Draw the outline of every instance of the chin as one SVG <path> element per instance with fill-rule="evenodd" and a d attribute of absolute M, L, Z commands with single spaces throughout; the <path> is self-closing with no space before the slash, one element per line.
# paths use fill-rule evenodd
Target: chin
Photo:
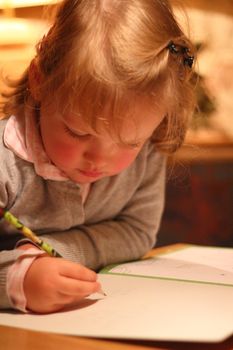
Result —
<path fill-rule="evenodd" d="M 100 178 L 87 178 L 83 176 L 71 176 L 67 175 L 71 181 L 72 181 L 78 184 L 88 184 L 93 183 L 101 179 L 102 179 L 102 177 Z"/>

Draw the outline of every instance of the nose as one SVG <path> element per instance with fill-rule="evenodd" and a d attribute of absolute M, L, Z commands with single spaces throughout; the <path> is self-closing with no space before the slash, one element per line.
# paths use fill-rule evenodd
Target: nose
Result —
<path fill-rule="evenodd" d="M 85 160 L 88 165 L 89 170 L 95 171 L 103 170 L 107 163 L 107 162 L 105 158 L 101 156 L 97 156 L 96 154 L 90 153 L 89 152 L 84 155 Z"/>
<path fill-rule="evenodd" d="M 87 163 L 88 163 L 92 170 L 98 169 L 99 170 L 104 169 L 104 168 L 112 157 L 114 152 L 114 145 L 107 144 L 102 142 L 95 142 L 95 143 L 89 146 L 84 153 L 84 158 Z"/>

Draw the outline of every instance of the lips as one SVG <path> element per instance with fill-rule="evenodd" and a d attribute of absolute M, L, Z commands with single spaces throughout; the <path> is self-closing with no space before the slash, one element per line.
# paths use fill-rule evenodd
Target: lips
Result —
<path fill-rule="evenodd" d="M 80 170 L 79 168 L 79 172 L 83 175 L 87 177 L 89 177 L 94 178 L 99 177 L 103 175 L 103 172 L 95 171 L 90 171 Z"/>

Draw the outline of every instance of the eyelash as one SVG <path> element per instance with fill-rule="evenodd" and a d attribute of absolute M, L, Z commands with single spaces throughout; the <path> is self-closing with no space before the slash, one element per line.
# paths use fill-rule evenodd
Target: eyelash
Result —
<path fill-rule="evenodd" d="M 141 145 L 141 144 L 139 141 L 138 143 L 132 144 L 129 146 L 133 149 L 136 149 L 140 147 Z"/>
<path fill-rule="evenodd" d="M 129 144 L 125 143 L 127 144 L 118 144 L 120 143 L 116 144 L 120 147 L 127 148 L 127 149 L 136 150 L 141 147 L 141 143 Z"/>
<path fill-rule="evenodd" d="M 70 130 L 65 124 L 64 126 L 65 132 L 70 136 L 76 139 L 83 137 L 91 136 L 88 134 L 80 134 L 72 132 L 72 130 Z"/>
<path fill-rule="evenodd" d="M 72 132 L 72 130 L 70 130 L 65 124 L 64 126 L 65 132 L 70 136 L 75 139 L 76 139 L 87 137 L 92 135 L 89 134 L 80 134 Z M 133 149 L 137 149 L 141 146 L 141 142 L 137 142 L 139 143 L 132 144 L 128 144 L 127 147 L 130 147 L 128 148 L 135 150 Z"/>

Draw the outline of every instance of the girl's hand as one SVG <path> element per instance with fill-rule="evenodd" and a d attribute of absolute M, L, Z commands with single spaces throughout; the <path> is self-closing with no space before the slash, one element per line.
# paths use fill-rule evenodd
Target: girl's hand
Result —
<path fill-rule="evenodd" d="M 100 290 L 101 286 L 97 281 L 97 276 L 95 272 L 81 265 L 60 258 L 56 258 L 45 256 L 37 258 L 32 264 L 26 274 L 24 282 L 24 290 L 27 301 L 27 308 L 33 312 L 42 313 L 48 313 L 57 311 L 63 309 L 64 307 L 74 305 L 87 296 Z"/>

